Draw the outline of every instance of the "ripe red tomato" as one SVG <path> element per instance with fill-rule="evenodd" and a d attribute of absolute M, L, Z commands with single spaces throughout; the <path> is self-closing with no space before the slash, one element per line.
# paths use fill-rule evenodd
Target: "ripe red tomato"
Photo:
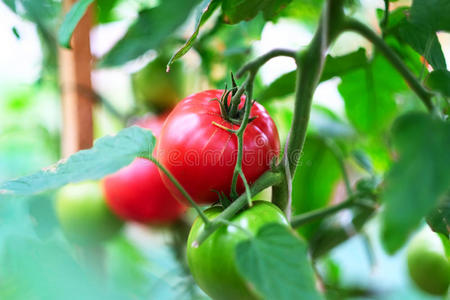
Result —
<path fill-rule="evenodd" d="M 172 222 L 181 216 L 186 208 L 172 196 L 162 182 L 157 166 L 149 160 L 142 158 L 137 158 L 132 163 L 113 174 L 106 177 L 103 181 L 103 187 L 106 200 L 112 210 L 120 217 L 125 220 L 135 221 L 143 223 L 168 223 Z M 165 116 L 145 118 L 136 122 L 136 125 L 152 130 L 155 136 L 159 135 Z"/>
<path fill-rule="evenodd" d="M 234 125 L 222 118 L 219 101 L 210 101 L 214 99 L 221 99 L 224 90 L 208 90 L 191 95 L 180 102 L 169 115 L 162 129 L 160 138 L 157 145 L 157 159 L 171 172 L 197 203 L 213 203 L 217 201 L 218 197 L 215 191 L 221 191 L 228 195 L 230 191 L 233 172 L 236 163 L 238 143 L 235 135 L 213 124 L 213 122 L 228 128 L 238 129 L 240 125 Z M 250 117 L 254 118 L 248 125 L 244 134 L 243 159 L 242 164 L 244 173 L 249 184 L 253 182 L 269 168 L 272 160 L 278 157 L 280 150 L 280 145 L 278 133 L 276 126 L 264 107 L 255 102 L 251 108 Z M 181 201 L 185 201 L 183 196 L 167 177 L 162 176 L 164 182 L 174 196 Z M 245 191 L 243 181 L 239 178 L 236 192 L 241 193 Z M 246 98 L 242 96 L 240 107 L 242 108 Z"/>

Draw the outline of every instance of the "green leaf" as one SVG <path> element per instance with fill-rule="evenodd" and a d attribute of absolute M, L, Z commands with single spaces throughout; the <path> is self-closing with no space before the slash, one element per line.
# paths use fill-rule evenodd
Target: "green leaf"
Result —
<path fill-rule="evenodd" d="M 314 259 L 316 259 L 324 255 L 334 248 L 348 240 L 360 231 L 367 222 L 371 219 L 375 212 L 375 209 L 364 207 L 360 207 L 352 209 L 353 216 L 351 222 L 344 223 L 340 222 L 326 222 L 322 225 L 309 242 L 311 254 Z M 355 229 L 349 232 L 349 228 Z"/>
<path fill-rule="evenodd" d="M 367 64 L 365 49 L 361 48 L 356 51 L 345 55 L 334 57 L 328 54 L 320 81 L 321 82 L 328 80 L 336 76 L 341 76 L 353 70 L 361 67 Z M 293 93 L 294 93 L 295 89 L 296 71 L 291 71 L 291 72 L 284 74 L 271 83 L 263 92 L 258 99 L 259 102 L 264 102 L 271 99 L 284 97 Z"/>
<path fill-rule="evenodd" d="M 438 70 L 431 72 L 429 76 L 426 81 L 427 86 L 432 89 L 439 92 L 444 96 L 446 97 L 450 97 L 450 72 L 447 70 Z"/>
<path fill-rule="evenodd" d="M 96 3 L 96 13 L 97 21 L 100 23 L 106 23 L 110 22 L 115 21 L 117 20 L 113 12 L 115 7 L 119 4 L 120 4 L 120 0 L 97 0 Z"/>
<path fill-rule="evenodd" d="M 262 8 L 264 19 L 267 20 L 271 20 L 275 18 L 291 1 L 292 3 L 292 0 L 266 0 L 265 3 L 263 10 Z"/>
<path fill-rule="evenodd" d="M 436 33 L 426 26 L 419 25 L 412 23 L 407 19 L 405 14 L 402 14 L 403 18 L 399 23 L 396 28 L 393 29 L 394 34 L 401 40 L 412 47 L 416 51 L 423 56 L 424 56 L 434 69 L 446 69 L 446 65 L 445 58 L 438 39 Z"/>
<path fill-rule="evenodd" d="M 315 28 L 320 18 L 321 11 L 324 6 L 324 0 L 292 0 L 292 4 L 288 5 L 285 9 L 281 11 L 280 16 L 285 17 L 297 20 L 307 25 L 311 30 Z"/>
<path fill-rule="evenodd" d="M 14 12 L 16 12 L 16 0 L 2 0 L 3 3 L 7 6 Z"/>
<path fill-rule="evenodd" d="M 263 103 L 269 100 L 284 97 L 294 93 L 295 89 L 296 71 L 292 71 L 282 75 L 272 82 L 261 94 L 258 98 L 258 102 Z"/>
<path fill-rule="evenodd" d="M 68 158 L 57 163 L 32 175 L 5 182 L 0 185 L 0 198 L 12 196 L 22 196 L 29 195 L 60 187 L 70 182 L 76 182 L 93 179 L 98 179 L 116 171 L 132 162 L 135 157 L 149 157 L 153 150 L 155 143 L 155 139 L 151 132 L 145 129 L 134 126 L 122 130 L 117 135 L 104 137 L 97 140 L 91 149 L 79 151 Z"/>
<path fill-rule="evenodd" d="M 356 129 L 365 134 L 376 135 L 385 129 L 391 123 L 396 111 L 395 94 L 408 89 L 402 78 L 383 56 L 378 55 L 365 67 L 344 75 L 338 89 L 344 100 L 346 113 L 350 122 L 354 125 Z"/>
<path fill-rule="evenodd" d="M 436 206 L 439 199 L 448 189 L 450 185 L 450 173 L 447 168 L 450 164 L 450 152 L 447 147 L 450 143 L 450 123 L 446 123 L 431 116 L 423 113 L 411 113 L 398 118 L 393 127 L 393 140 L 397 150 L 399 159 L 392 166 L 385 179 L 386 187 L 381 197 L 385 203 L 385 210 L 382 216 L 383 220 L 382 241 L 385 248 L 389 253 L 393 253 L 403 246 L 410 234 L 420 223 L 421 219 L 425 216 Z"/>
<path fill-rule="evenodd" d="M 222 8 L 224 16 L 224 18 L 227 23 L 234 24 L 238 23 L 242 21 L 247 21 L 253 19 L 262 10 L 265 20 L 270 20 L 274 18 L 285 6 L 289 4 L 292 0 L 262 0 L 264 1 L 256 0 L 223 0 Z"/>
<path fill-rule="evenodd" d="M 443 198 L 438 206 L 428 215 L 426 219 L 428 224 L 434 232 L 440 233 L 449 239 L 450 233 L 450 194 Z"/>
<path fill-rule="evenodd" d="M 355 51 L 345 55 L 339 56 L 334 57 L 330 55 L 327 56 L 326 62 L 320 81 L 325 81 L 330 79 L 336 76 L 341 76 L 353 70 L 357 69 L 367 65 L 367 59 L 366 52 L 364 48 L 360 48 Z"/>
<path fill-rule="evenodd" d="M 330 201 L 334 189 L 341 175 L 339 164 L 335 156 L 326 145 L 323 139 L 316 136 L 308 136 L 300 159 L 300 163 L 297 168 L 294 175 L 292 185 L 292 206 L 294 215 L 298 215 L 316 209 L 326 206 Z M 302 235 L 308 238 L 315 232 L 320 222 L 316 222 L 311 224 L 306 225 L 299 228 L 298 232 Z"/>
<path fill-rule="evenodd" d="M 198 8 L 199 12 L 199 15 L 197 19 L 196 26 L 194 32 L 191 36 L 186 42 L 172 57 L 168 63 L 168 68 L 172 65 L 174 61 L 180 58 L 189 51 L 193 44 L 199 33 L 200 28 L 209 18 L 220 4 L 222 0 L 203 0 L 201 4 L 200 4 Z"/>
<path fill-rule="evenodd" d="M 359 150 L 356 150 L 352 152 L 352 155 L 355 160 L 359 166 L 370 174 L 374 175 L 374 168 L 372 163 L 368 155 L 363 151 Z"/>
<path fill-rule="evenodd" d="M 68 48 L 70 48 L 70 41 L 73 33 L 78 23 L 81 19 L 85 13 L 88 7 L 94 0 L 79 0 L 74 4 L 70 10 L 66 15 L 58 33 L 58 41 L 61 46 Z"/>
<path fill-rule="evenodd" d="M 108 268 L 108 276 L 114 285 L 121 288 L 123 287 L 123 290 L 133 291 L 133 294 L 142 297 L 148 296 L 150 288 L 148 285 L 148 262 L 142 253 L 124 237 L 119 237 L 107 245 L 106 249 Z"/>
<path fill-rule="evenodd" d="M 173 288 L 170 283 L 173 279 L 174 275 L 168 275 L 164 267 L 171 268 L 172 271 L 175 265 L 167 265 L 166 258 L 163 254 L 168 254 L 168 257 L 172 258 L 169 249 L 163 249 L 156 251 L 152 248 L 155 257 L 149 257 L 144 250 L 139 247 L 126 238 L 122 236 L 115 239 L 106 245 L 106 252 L 107 276 L 111 285 L 124 293 L 124 299 L 175 299 Z"/>
<path fill-rule="evenodd" d="M 198 0 L 188 0 L 182 1 L 168 0 L 160 1 L 159 6 L 141 11 L 136 22 L 131 25 L 123 38 L 117 42 L 115 46 L 101 59 L 99 67 L 112 67 L 121 65 L 144 54 L 151 49 L 158 49 L 186 20 L 191 10 L 198 2 Z"/>
<path fill-rule="evenodd" d="M 52 240 L 43 242 L 34 238 L 26 237 L 19 235 L 14 235 L 6 239 L 2 246 L 0 260 L 2 267 L 0 271 L 0 277 L 2 280 L 0 283 L 0 295 L 9 288 L 9 291 L 6 293 L 7 297 L 1 299 L 47 299 L 51 300 L 62 299 L 66 299 L 70 300 L 81 299 L 91 300 L 104 298 L 111 299 L 123 299 L 123 297 L 111 292 L 109 288 L 102 287 L 91 270 L 80 265 L 75 259 L 73 253 L 70 254 L 68 245 L 56 240 Z M 7 279 L 6 283 L 3 279 Z"/>
<path fill-rule="evenodd" d="M 414 0 L 410 12 L 410 16 L 411 22 L 420 26 L 426 27 L 430 28 L 433 32 L 440 31 L 450 31 L 450 1 L 446 0 Z"/>
<path fill-rule="evenodd" d="M 326 139 L 324 138 L 339 140 L 347 140 L 351 139 L 355 137 L 355 132 L 351 126 L 342 120 L 335 113 L 329 109 L 325 107 L 318 105 L 313 105 L 311 110 L 310 117 L 310 122 L 308 126 L 308 134 L 314 134 L 320 137 Z"/>
<path fill-rule="evenodd" d="M 51 32 L 44 32 L 42 31 L 53 30 L 49 26 L 54 24 L 58 16 L 59 16 L 61 3 L 60 1 L 48 0 L 35 1 L 31 0 L 3 0 L 3 3 L 9 7 L 12 11 L 21 17 L 31 21 L 37 25 L 41 33 L 49 34 Z"/>
<path fill-rule="evenodd" d="M 237 267 L 242 276 L 262 295 L 264 299 L 276 299 L 280 300 L 287 299 L 305 299 L 310 300 L 323 298 L 315 288 L 314 274 L 311 264 L 308 258 L 308 248 L 306 243 L 294 235 L 287 226 L 276 224 L 268 224 L 261 228 L 256 236 L 237 245 L 236 249 Z"/>

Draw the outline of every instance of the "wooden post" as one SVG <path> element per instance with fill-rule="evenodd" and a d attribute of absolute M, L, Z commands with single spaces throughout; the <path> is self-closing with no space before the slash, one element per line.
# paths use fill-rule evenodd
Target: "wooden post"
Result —
<path fill-rule="evenodd" d="M 72 50 L 60 48 L 59 55 L 59 65 L 60 81 L 62 96 L 62 114 L 63 120 L 62 145 L 62 156 L 66 157 L 82 149 L 91 148 L 93 141 L 93 125 L 92 108 L 94 100 L 92 91 L 91 80 L 91 71 L 92 57 L 90 49 L 90 30 L 92 26 L 92 7 L 89 7 L 86 13 L 79 23 L 74 32 L 71 43 Z M 63 0 L 63 9 L 65 14 L 77 0 Z"/>

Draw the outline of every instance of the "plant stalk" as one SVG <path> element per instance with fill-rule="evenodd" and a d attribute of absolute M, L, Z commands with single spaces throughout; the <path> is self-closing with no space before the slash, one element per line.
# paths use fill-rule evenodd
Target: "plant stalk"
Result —
<path fill-rule="evenodd" d="M 353 31 L 361 35 L 374 44 L 381 52 L 392 65 L 402 76 L 411 88 L 418 96 L 430 112 L 434 112 L 434 106 L 431 100 L 432 95 L 420 82 L 416 77 L 408 68 L 403 62 L 397 54 L 389 47 L 383 39 L 379 36 L 370 28 L 364 24 L 356 20 L 352 19 L 347 19 L 343 24 L 345 30 Z"/>
<path fill-rule="evenodd" d="M 219 228 L 224 225 L 223 220 L 229 220 L 244 207 L 247 203 L 247 197 L 246 193 L 242 194 L 214 219 L 211 221 L 209 226 L 200 234 L 198 238 L 194 243 L 194 247 L 199 245 L 209 237 L 213 232 Z M 256 180 L 250 188 L 251 195 L 253 196 L 257 194 L 263 190 L 271 186 L 278 184 L 281 180 L 282 174 L 277 172 L 269 171 L 265 173 Z"/>
<path fill-rule="evenodd" d="M 291 221 L 291 227 L 296 228 L 308 223 L 321 219 L 325 217 L 333 214 L 341 210 L 352 206 L 354 202 L 354 198 L 350 197 L 349 199 L 334 206 L 327 207 L 325 208 L 319 209 L 293 217 Z"/>
<path fill-rule="evenodd" d="M 296 94 L 294 113 L 291 127 L 290 136 L 287 145 L 287 157 L 289 164 L 290 173 L 294 175 L 306 137 L 306 132 L 309 120 L 313 94 L 319 82 L 322 72 L 327 50 L 331 42 L 337 37 L 341 30 L 341 25 L 343 17 L 343 0 L 328 0 L 324 10 L 319 27 L 310 44 L 305 52 L 300 52 L 297 59 L 302 70 L 297 69 Z"/>

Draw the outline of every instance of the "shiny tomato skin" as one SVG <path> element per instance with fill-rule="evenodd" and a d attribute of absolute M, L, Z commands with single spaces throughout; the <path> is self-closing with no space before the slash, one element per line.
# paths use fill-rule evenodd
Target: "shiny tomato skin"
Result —
<path fill-rule="evenodd" d="M 167 189 L 162 181 L 156 165 L 152 162 L 143 158 L 136 158 L 131 164 L 108 176 L 103 181 L 103 189 L 107 202 L 110 207 L 118 216 L 124 220 L 133 221 L 142 223 L 163 224 L 171 223 L 181 217 L 186 209 L 186 207 L 174 198 Z M 134 124 L 151 130 L 155 136 L 159 135 L 165 116 L 159 117 L 149 117 L 139 120 Z"/>
<path fill-rule="evenodd" d="M 235 253 L 237 244 L 249 238 L 247 234 L 241 230 L 233 226 L 223 226 L 217 230 L 198 247 L 193 246 L 194 243 L 205 228 L 203 221 L 198 217 L 193 225 L 189 234 L 187 246 L 187 257 L 188 263 L 192 276 L 200 287 L 213 299 L 220 300 L 218 299 L 229 300 L 258 299 L 258 296 L 253 293 L 245 281 L 238 272 Z M 268 224 L 275 223 L 288 226 L 288 223 L 284 215 L 279 208 L 270 202 L 262 201 L 254 201 L 252 207 L 241 212 L 234 216 L 230 221 L 235 224 L 240 226 L 255 236 L 261 227 Z M 223 210 L 219 205 L 206 210 L 205 213 L 209 219 L 213 219 L 219 215 Z"/>
<path fill-rule="evenodd" d="M 180 102 L 169 115 L 162 129 L 160 138 L 157 144 L 157 158 L 175 177 L 197 203 L 204 204 L 217 202 L 218 198 L 215 191 L 221 191 L 229 196 L 234 167 L 236 162 L 238 145 L 235 135 L 213 124 L 216 123 L 227 128 L 238 129 L 239 125 L 233 125 L 222 118 L 219 103 L 211 99 L 221 99 L 224 90 L 207 90 L 189 96 Z M 243 171 L 249 184 L 253 183 L 257 178 L 270 168 L 271 161 L 279 156 L 280 146 L 278 132 L 275 124 L 265 109 L 259 103 L 254 103 L 249 116 L 255 119 L 248 124 L 244 134 L 243 161 L 242 160 Z M 186 201 L 180 192 L 167 177 L 162 176 L 164 182 L 174 196 L 181 201 Z M 243 181 L 239 178 L 237 189 L 238 193 L 242 193 L 244 189 Z M 242 96 L 241 101 L 241 108 L 245 100 Z"/>

